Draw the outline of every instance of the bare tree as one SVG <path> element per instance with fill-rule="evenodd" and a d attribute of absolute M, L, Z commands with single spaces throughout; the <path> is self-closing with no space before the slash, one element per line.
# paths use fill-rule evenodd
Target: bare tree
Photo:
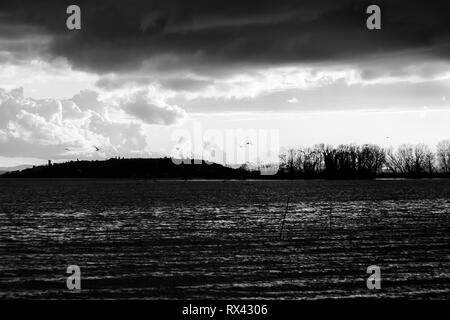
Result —
<path fill-rule="evenodd" d="M 420 174 L 424 172 L 431 173 L 433 172 L 434 164 L 434 156 L 432 152 L 427 145 L 423 144 L 418 144 L 414 146 L 414 173 L 416 174 Z"/>
<path fill-rule="evenodd" d="M 436 153 L 438 165 L 440 170 L 444 173 L 450 173 L 450 139 L 448 140 L 444 140 L 439 142 L 437 146 L 437 151 Z"/>
<path fill-rule="evenodd" d="M 309 148 L 305 149 L 305 154 L 304 171 L 308 173 L 318 173 L 322 171 L 323 169 L 323 155 L 320 148 L 320 145 L 317 145 L 312 148 Z"/>
<path fill-rule="evenodd" d="M 386 160 L 385 150 L 380 147 L 376 145 L 367 144 L 362 146 L 362 147 L 358 149 L 357 159 L 358 169 L 357 167 L 358 172 L 364 175 L 374 175 L 378 173 L 382 168 Z"/>
<path fill-rule="evenodd" d="M 281 162 L 280 169 L 291 176 L 306 177 L 324 176 L 329 177 L 355 178 L 360 177 L 374 177 L 381 172 L 384 168 L 388 168 L 392 173 L 404 176 L 421 176 L 425 174 L 432 174 L 437 171 L 436 160 L 438 160 L 440 167 L 443 172 L 450 172 L 450 140 L 442 141 L 438 146 L 437 159 L 435 154 L 431 151 L 429 147 L 423 144 L 415 144 L 417 145 L 406 144 L 399 146 L 396 150 L 392 149 L 386 150 L 377 145 L 371 144 L 360 145 L 352 144 L 344 144 L 340 145 L 336 148 L 330 145 L 319 144 L 312 147 L 289 149 L 280 156 Z"/>
<path fill-rule="evenodd" d="M 290 148 L 285 152 L 280 155 L 280 169 L 290 174 L 291 176 L 296 171 L 297 153 L 296 149 Z"/>
<path fill-rule="evenodd" d="M 323 157 L 324 165 L 324 170 L 326 174 L 331 176 L 335 174 L 337 169 L 337 161 L 335 155 L 336 155 L 336 151 L 333 146 L 329 145 L 324 146 L 323 144 L 319 146 Z"/>
<path fill-rule="evenodd" d="M 426 149 L 425 160 L 425 168 L 428 173 L 431 174 L 436 171 L 436 157 L 434 153 L 427 147 Z"/>
<path fill-rule="evenodd" d="M 397 173 L 409 175 L 415 174 L 418 175 L 425 172 L 432 173 L 434 166 L 434 156 L 430 149 L 426 145 L 422 144 L 412 145 L 406 144 L 399 146 L 396 152 L 393 152 L 392 149 L 387 152 L 387 160 L 386 162 L 387 166 L 392 172 Z"/>

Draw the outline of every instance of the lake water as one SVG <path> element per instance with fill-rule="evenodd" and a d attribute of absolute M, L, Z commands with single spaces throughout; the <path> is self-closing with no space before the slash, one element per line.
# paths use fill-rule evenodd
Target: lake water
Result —
<path fill-rule="evenodd" d="M 146 299 L 255 298 L 302 299 L 373 297 L 379 298 L 396 297 L 450 299 L 450 180 L 324 181 L 173 181 L 117 180 L 14 180 L 1 179 L 0 184 L 0 298 L 121 298 Z M 66 287 L 67 265 L 78 265 L 81 269 L 81 292 L 71 292 Z M 381 290 L 368 290 L 366 268 L 374 264 L 381 268 Z"/>

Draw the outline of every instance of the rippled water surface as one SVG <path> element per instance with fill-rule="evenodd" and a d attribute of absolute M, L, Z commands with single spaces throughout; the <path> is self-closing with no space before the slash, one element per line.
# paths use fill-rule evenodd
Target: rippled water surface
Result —
<path fill-rule="evenodd" d="M 154 181 L 132 180 L 4 180 L 0 182 L 0 298 L 141 298 L 160 299 L 183 298 L 264 298 L 309 299 L 340 297 L 397 297 L 450 299 L 450 180 L 350 181 Z M 78 265 L 81 269 L 82 291 L 74 293 L 66 289 L 67 265 Z M 382 290 L 372 291 L 366 288 L 366 268 L 371 265 L 381 266 Z"/>

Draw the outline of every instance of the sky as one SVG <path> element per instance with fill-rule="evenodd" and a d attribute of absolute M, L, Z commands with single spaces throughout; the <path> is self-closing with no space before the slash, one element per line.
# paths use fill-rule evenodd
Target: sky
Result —
<path fill-rule="evenodd" d="M 114 157 L 202 156 L 219 162 L 272 161 L 283 148 L 326 143 L 336 145 L 344 143 L 375 143 L 387 147 L 408 143 L 425 143 L 433 147 L 441 140 L 450 138 L 450 26 L 446 0 L 425 1 L 399 0 L 395 1 L 279 0 L 233 0 L 61 1 L 1 0 L 0 5 L 0 167 L 81 159 L 103 159 Z M 370 30 L 366 27 L 367 7 L 376 3 L 381 9 L 381 30 Z M 68 30 L 66 8 L 73 3 L 81 8 L 81 30 Z"/>

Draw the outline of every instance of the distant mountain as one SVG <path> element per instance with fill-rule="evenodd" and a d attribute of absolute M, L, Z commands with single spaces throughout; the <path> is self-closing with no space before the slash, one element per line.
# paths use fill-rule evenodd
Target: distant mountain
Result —
<path fill-rule="evenodd" d="M 0 167 L 0 175 L 7 172 L 18 171 L 33 167 L 33 165 L 18 165 L 20 166 L 10 167 Z"/>
<path fill-rule="evenodd" d="M 235 169 L 227 167 L 214 163 L 208 164 L 198 159 L 195 165 L 193 159 L 181 160 L 173 160 L 170 158 L 146 159 L 124 159 L 114 158 L 109 160 L 97 161 L 73 161 L 43 166 L 36 166 L 19 171 L 8 172 L 1 176 L 7 178 L 145 178 L 190 179 L 242 179 L 259 177 L 259 171 L 250 171 L 243 168 Z"/>

